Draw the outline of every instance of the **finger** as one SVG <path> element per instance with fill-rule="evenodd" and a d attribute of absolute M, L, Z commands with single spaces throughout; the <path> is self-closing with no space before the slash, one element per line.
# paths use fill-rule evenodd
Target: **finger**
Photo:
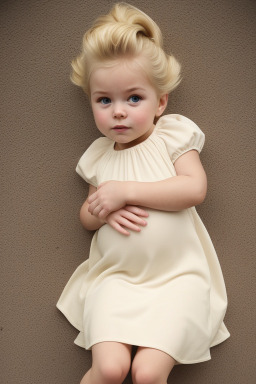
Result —
<path fill-rule="evenodd" d="M 89 206 L 88 204 L 88 210 L 92 215 L 97 206 L 97 203 L 95 202 L 91 202 L 90 204 L 88 199 Z"/>
<path fill-rule="evenodd" d="M 88 200 L 89 205 L 88 207 L 88 211 L 92 214 L 96 216 L 98 216 L 99 212 L 103 209 L 101 204 L 100 203 L 98 199 L 96 200 L 92 201 L 94 202 L 89 203 L 89 202 Z"/>
<path fill-rule="evenodd" d="M 118 214 L 111 215 L 111 217 L 109 217 L 107 221 L 109 225 L 113 227 L 115 229 L 124 234 L 130 234 L 127 230 L 127 228 L 134 231 L 139 232 L 141 231 L 141 228 L 136 224 L 125 217 L 122 216 L 122 212 L 118 212 Z M 128 212 L 124 212 L 127 214 L 128 214 Z"/>
<path fill-rule="evenodd" d="M 143 209 L 136 206 L 129 206 L 129 205 L 124 208 L 125 210 L 126 208 L 126 210 L 135 214 L 139 216 L 146 217 L 150 216 L 149 215 L 147 211 Z"/>
<path fill-rule="evenodd" d="M 118 232 L 126 236 L 128 236 L 131 234 L 128 231 L 119 224 L 115 222 L 116 223 L 109 223 L 111 227 L 117 231 Z"/>
<path fill-rule="evenodd" d="M 145 226 L 147 225 L 147 221 L 143 220 L 142 218 L 131 212 L 123 210 L 125 211 L 121 212 L 121 213 L 123 217 L 124 218 L 128 220 L 134 224 L 138 225 Z"/>
<path fill-rule="evenodd" d="M 123 227 L 124 227 L 136 232 L 140 232 L 141 230 L 141 229 L 137 224 L 132 221 L 130 221 L 130 220 L 123 217 L 124 218 L 120 218 L 119 223 Z"/>
<path fill-rule="evenodd" d="M 102 209 L 102 207 L 95 202 L 93 203 L 92 203 L 88 206 L 88 210 L 91 214 L 95 216 L 99 216 L 100 213 Z"/>
<path fill-rule="evenodd" d="M 94 200 L 95 202 L 95 200 L 97 197 L 97 192 L 95 192 L 89 196 L 87 200 L 90 205 Z"/>
<path fill-rule="evenodd" d="M 104 219 L 108 216 L 110 212 L 103 208 L 104 209 L 100 208 L 99 211 L 96 207 L 97 212 L 98 211 L 97 215 L 100 219 Z"/>

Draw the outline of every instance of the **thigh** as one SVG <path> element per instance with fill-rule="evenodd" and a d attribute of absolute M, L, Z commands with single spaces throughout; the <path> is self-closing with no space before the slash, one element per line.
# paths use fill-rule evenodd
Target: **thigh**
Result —
<path fill-rule="evenodd" d="M 139 347 L 133 361 L 132 366 L 132 373 L 133 379 L 135 383 L 143 383 L 141 382 L 150 383 L 166 383 L 169 375 L 176 362 L 171 356 L 162 351 L 156 349 L 141 347 Z"/>

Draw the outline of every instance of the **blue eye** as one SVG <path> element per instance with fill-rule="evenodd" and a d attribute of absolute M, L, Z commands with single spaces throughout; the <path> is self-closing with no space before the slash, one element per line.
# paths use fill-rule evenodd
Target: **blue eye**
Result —
<path fill-rule="evenodd" d="M 110 104 L 111 102 L 110 98 L 106 97 L 103 97 L 99 99 L 99 102 L 104 105 Z"/>
<path fill-rule="evenodd" d="M 130 97 L 129 100 L 133 103 L 138 103 L 141 99 L 141 97 L 137 95 L 134 95 Z"/>

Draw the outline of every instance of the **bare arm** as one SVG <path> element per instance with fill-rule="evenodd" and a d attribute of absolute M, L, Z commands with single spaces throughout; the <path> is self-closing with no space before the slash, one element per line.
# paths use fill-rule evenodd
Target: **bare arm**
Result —
<path fill-rule="evenodd" d="M 97 188 L 91 185 L 89 185 L 89 191 L 87 199 L 85 201 L 82 206 L 80 210 L 80 220 L 82 224 L 86 229 L 91 230 L 96 230 L 100 228 L 101 226 L 105 224 L 105 220 L 101 219 L 96 216 L 92 215 L 88 210 L 89 205 L 88 200 L 89 196 L 90 196 L 97 191 Z"/>
<path fill-rule="evenodd" d="M 151 183 L 142 183 L 131 189 L 129 201 L 132 204 L 144 205 L 151 208 L 167 211 L 177 211 L 200 204 L 205 198 L 207 190 L 207 179 L 197 151 L 193 150 L 186 153 L 176 160 L 175 164 L 174 164 L 177 176 L 159 182 Z"/>
<path fill-rule="evenodd" d="M 141 226 L 144 226 L 148 223 L 143 219 L 148 217 L 148 213 L 144 210 L 138 207 L 134 206 L 127 206 L 116 211 L 110 213 L 106 218 L 102 219 L 90 213 L 88 210 L 89 205 L 88 200 L 89 196 L 90 196 L 97 191 L 97 188 L 91 185 L 90 184 L 88 197 L 82 206 L 80 212 L 80 218 L 81 222 L 86 229 L 91 230 L 97 230 L 103 225 L 107 223 L 117 231 L 127 236 L 131 233 L 126 229 L 132 230 L 138 232 L 141 230 Z"/>
<path fill-rule="evenodd" d="M 167 211 L 177 211 L 200 204 L 205 199 L 207 188 L 207 179 L 197 151 L 191 150 L 176 160 L 175 165 L 177 176 L 156 182 L 120 182 L 112 181 L 102 184 L 96 193 L 92 194 L 89 199 L 89 211 L 100 218 L 103 218 L 111 212 L 128 204 Z"/>

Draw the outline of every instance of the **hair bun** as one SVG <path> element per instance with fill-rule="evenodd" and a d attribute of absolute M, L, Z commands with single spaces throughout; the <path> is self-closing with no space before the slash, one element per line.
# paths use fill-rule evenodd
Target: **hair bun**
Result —
<path fill-rule="evenodd" d="M 142 56 L 148 62 L 147 69 L 148 75 L 153 85 L 159 94 L 166 94 L 171 92 L 178 84 L 180 80 L 180 65 L 174 57 L 167 54 L 163 51 L 162 35 L 158 25 L 146 14 L 135 7 L 125 3 L 116 3 L 108 14 L 98 18 L 90 29 L 84 34 L 81 54 L 72 62 L 73 71 L 71 77 L 72 81 L 83 88 L 86 93 L 90 96 L 90 77 L 93 70 L 97 64 L 102 65 L 123 57 L 137 57 Z"/>
<path fill-rule="evenodd" d="M 137 34 L 140 34 L 148 38 L 158 46 L 162 47 L 163 43 L 162 38 L 162 34 L 157 24 L 148 16 L 143 12 L 135 7 L 126 3 L 122 2 L 114 5 L 114 6 L 110 12 L 107 16 L 99 17 L 96 22 L 96 25 L 102 25 L 103 20 L 104 18 L 104 23 L 110 23 L 114 22 L 117 27 L 118 23 L 121 26 L 128 26 L 135 29 Z"/>

